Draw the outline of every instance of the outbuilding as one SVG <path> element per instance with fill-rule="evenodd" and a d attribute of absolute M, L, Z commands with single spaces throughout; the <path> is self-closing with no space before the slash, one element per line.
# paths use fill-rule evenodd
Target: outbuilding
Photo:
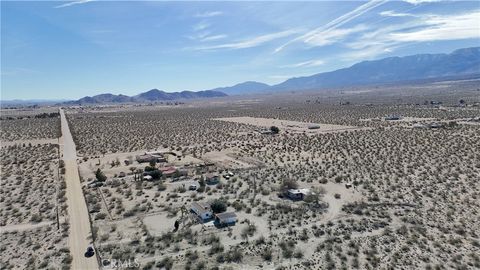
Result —
<path fill-rule="evenodd" d="M 136 158 L 137 162 L 141 163 L 152 162 L 158 162 L 163 163 L 167 162 L 167 159 L 162 155 L 158 154 L 144 153 L 146 154 L 136 156 Z"/>
<path fill-rule="evenodd" d="M 439 129 L 445 127 L 440 123 L 430 123 L 428 126 L 429 128 L 434 129 Z"/>
<path fill-rule="evenodd" d="M 311 193 L 309 189 L 305 189 L 306 188 L 302 189 L 291 189 L 287 190 L 287 196 L 292 200 L 302 200 L 308 195 Z"/>
<path fill-rule="evenodd" d="M 237 215 L 233 212 L 223 212 L 225 213 L 221 213 L 215 214 L 215 224 L 219 226 L 226 226 L 235 225 L 235 224 L 237 221 Z"/>
<path fill-rule="evenodd" d="M 390 115 L 386 117 L 385 116 L 385 120 L 390 121 L 400 120 L 401 118 L 400 116 L 394 115 Z"/>
<path fill-rule="evenodd" d="M 218 184 L 220 179 L 218 175 L 216 174 L 209 173 L 205 175 L 205 180 L 208 185 L 213 185 Z"/>
<path fill-rule="evenodd" d="M 136 161 L 140 163 L 144 163 L 149 162 L 156 161 L 156 158 L 154 156 L 147 154 L 143 154 L 145 155 L 140 155 L 136 156 Z"/>

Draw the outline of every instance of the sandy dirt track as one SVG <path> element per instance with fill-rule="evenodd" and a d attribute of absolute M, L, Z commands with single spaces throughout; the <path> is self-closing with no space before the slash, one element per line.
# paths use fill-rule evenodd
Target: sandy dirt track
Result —
<path fill-rule="evenodd" d="M 66 194 L 70 225 L 70 229 L 68 243 L 73 260 L 72 263 L 72 269 L 99 269 L 97 261 L 95 256 L 88 258 L 84 255 L 88 246 L 91 244 L 91 228 L 90 228 L 88 212 L 83 194 L 78 171 L 78 167 L 76 161 L 76 149 L 63 109 L 60 110 L 63 142 L 63 158 L 66 170 L 65 175 L 67 186 Z"/>

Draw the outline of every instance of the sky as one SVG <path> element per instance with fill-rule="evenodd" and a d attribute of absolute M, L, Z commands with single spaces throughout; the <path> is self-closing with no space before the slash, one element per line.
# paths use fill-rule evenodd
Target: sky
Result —
<path fill-rule="evenodd" d="M 300 77 L 347 67 L 361 61 L 423 53 L 449 53 L 456 49 L 480 46 L 480 1 L 449 1 L 425 0 L 386 1 L 382 0 L 362 1 L 314 1 L 310 2 L 264 1 L 215 2 L 113 1 L 1 1 L 1 99 L 77 99 L 84 96 L 106 93 L 133 95 L 155 88 L 166 91 L 203 90 L 232 85 L 246 81 L 257 81 L 274 85 L 292 77 Z"/>

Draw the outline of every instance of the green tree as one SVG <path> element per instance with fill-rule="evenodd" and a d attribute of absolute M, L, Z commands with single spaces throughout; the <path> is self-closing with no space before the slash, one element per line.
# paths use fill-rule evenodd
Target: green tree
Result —
<path fill-rule="evenodd" d="M 104 173 L 99 169 L 101 168 L 98 168 L 95 174 L 96 179 L 100 182 L 104 182 L 108 179 L 107 178 Z"/>
<path fill-rule="evenodd" d="M 158 170 L 154 170 L 150 172 L 150 177 L 151 175 L 153 179 L 157 180 L 161 178 L 162 176 L 162 172 Z"/>
<path fill-rule="evenodd" d="M 270 129 L 270 131 L 274 134 L 278 134 L 280 130 L 279 129 L 279 128 L 275 126 L 271 126 Z"/>
<path fill-rule="evenodd" d="M 457 122 L 455 121 L 452 121 L 448 122 L 447 126 L 450 128 L 453 128 L 458 126 Z"/>
<path fill-rule="evenodd" d="M 227 207 L 227 205 L 225 201 L 218 199 L 217 199 L 211 204 L 211 208 L 214 213 L 221 213 L 226 211 Z"/>
<path fill-rule="evenodd" d="M 151 167 L 155 168 L 156 164 L 156 160 L 151 160 L 149 163 L 150 167 Z"/>

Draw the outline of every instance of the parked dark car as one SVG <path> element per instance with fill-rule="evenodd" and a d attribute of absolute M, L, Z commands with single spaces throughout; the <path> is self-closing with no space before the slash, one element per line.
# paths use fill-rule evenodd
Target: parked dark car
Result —
<path fill-rule="evenodd" d="M 95 253 L 93 248 L 94 247 L 91 246 L 87 247 L 87 249 L 85 253 L 85 257 L 90 257 L 94 256 Z"/>

